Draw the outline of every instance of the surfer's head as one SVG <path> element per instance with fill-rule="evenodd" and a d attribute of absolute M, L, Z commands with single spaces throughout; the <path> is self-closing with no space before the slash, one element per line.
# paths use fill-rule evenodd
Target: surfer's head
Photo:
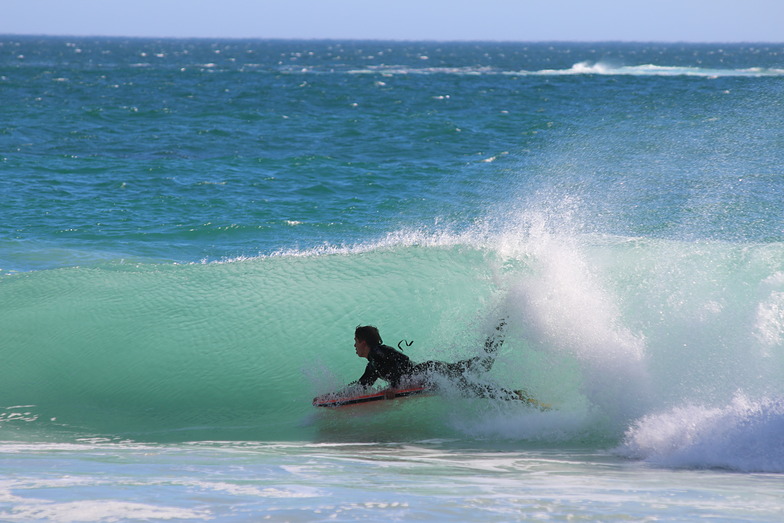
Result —
<path fill-rule="evenodd" d="M 355 330 L 355 341 L 354 345 L 358 356 L 366 359 L 371 348 L 376 347 L 382 344 L 382 341 L 378 329 L 373 326 L 358 326 Z"/>
<path fill-rule="evenodd" d="M 375 326 L 358 326 L 355 330 L 355 338 L 359 340 L 365 341 L 369 346 L 373 347 L 381 345 L 383 343 L 378 330 Z"/>

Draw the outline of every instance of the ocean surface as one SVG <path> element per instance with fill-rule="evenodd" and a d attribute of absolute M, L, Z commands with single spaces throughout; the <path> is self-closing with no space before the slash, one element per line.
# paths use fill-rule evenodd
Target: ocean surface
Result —
<path fill-rule="evenodd" d="M 0 521 L 385 521 L 650 520 L 782 521 L 784 510 L 784 44 L 495 43 L 105 39 L 4 36 L 0 46 Z M 526 391 L 554 408 L 546 412 L 502 400 L 462 398 L 458 392 L 328 410 L 313 408 L 311 399 L 359 378 L 365 366 L 352 347 L 357 324 L 376 324 L 388 345 L 402 345 L 414 362 L 475 357 L 501 317 L 509 326 L 493 370 L 471 380 Z"/>

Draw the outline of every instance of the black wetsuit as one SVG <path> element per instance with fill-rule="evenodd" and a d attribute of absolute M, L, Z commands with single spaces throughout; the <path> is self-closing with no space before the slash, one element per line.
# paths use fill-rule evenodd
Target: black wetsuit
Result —
<path fill-rule="evenodd" d="M 439 376 L 453 380 L 464 380 L 464 374 L 472 370 L 478 363 L 486 372 L 491 367 L 494 360 L 494 356 L 477 357 L 452 363 L 448 363 L 440 361 L 426 361 L 415 365 L 405 354 L 387 345 L 380 345 L 370 349 L 367 359 L 368 363 L 363 374 L 356 383 L 366 387 L 372 386 L 379 377 L 388 382 L 392 388 L 397 388 L 405 378 L 413 378 L 421 382 L 432 384 L 433 378 Z M 498 342 L 493 342 L 492 353 L 497 348 Z M 489 349 L 487 354 L 491 354 Z"/>
<path fill-rule="evenodd" d="M 398 388 L 404 380 L 409 379 L 438 388 L 440 377 L 458 385 L 460 390 L 474 396 L 512 398 L 518 395 L 513 391 L 472 382 L 466 380 L 466 374 L 474 371 L 485 372 L 490 370 L 493 365 L 498 348 L 503 344 L 504 338 L 502 330 L 506 322 L 502 321 L 497 328 L 498 334 L 487 338 L 484 348 L 484 356 L 479 356 L 453 363 L 438 361 L 426 361 L 415 365 L 405 354 L 387 345 L 381 345 L 371 348 L 368 354 L 368 363 L 363 374 L 356 383 L 369 388 L 380 378 L 388 382 L 391 388 Z"/>
<path fill-rule="evenodd" d="M 401 352 L 387 345 L 380 345 L 370 349 L 367 359 L 368 363 L 364 372 L 358 381 L 358 383 L 366 387 L 372 386 L 376 380 L 380 378 L 388 382 L 392 388 L 396 388 L 403 377 L 411 375 L 414 367 L 409 358 Z"/>

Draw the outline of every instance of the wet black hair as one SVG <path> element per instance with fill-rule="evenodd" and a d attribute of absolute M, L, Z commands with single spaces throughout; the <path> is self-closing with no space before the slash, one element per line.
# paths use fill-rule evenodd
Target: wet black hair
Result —
<path fill-rule="evenodd" d="M 367 326 L 357 326 L 355 330 L 355 338 L 359 340 L 365 341 L 371 347 L 379 346 L 383 343 L 378 330 L 375 326 Z"/>

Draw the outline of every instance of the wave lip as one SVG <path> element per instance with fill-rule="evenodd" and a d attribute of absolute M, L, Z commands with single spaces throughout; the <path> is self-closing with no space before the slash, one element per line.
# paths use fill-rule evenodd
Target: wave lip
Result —
<path fill-rule="evenodd" d="M 784 398 L 766 398 L 754 401 L 739 393 L 726 406 L 718 408 L 690 405 L 674 408 L 667 412 L 645 416 L 637 421 L 626 433 L 624 441 L 616 451 L 620 454 L 633 459 L 641 459 L 654 465 L 676 468 L 714 468 L 745 472 L 784 473 Z"/>

